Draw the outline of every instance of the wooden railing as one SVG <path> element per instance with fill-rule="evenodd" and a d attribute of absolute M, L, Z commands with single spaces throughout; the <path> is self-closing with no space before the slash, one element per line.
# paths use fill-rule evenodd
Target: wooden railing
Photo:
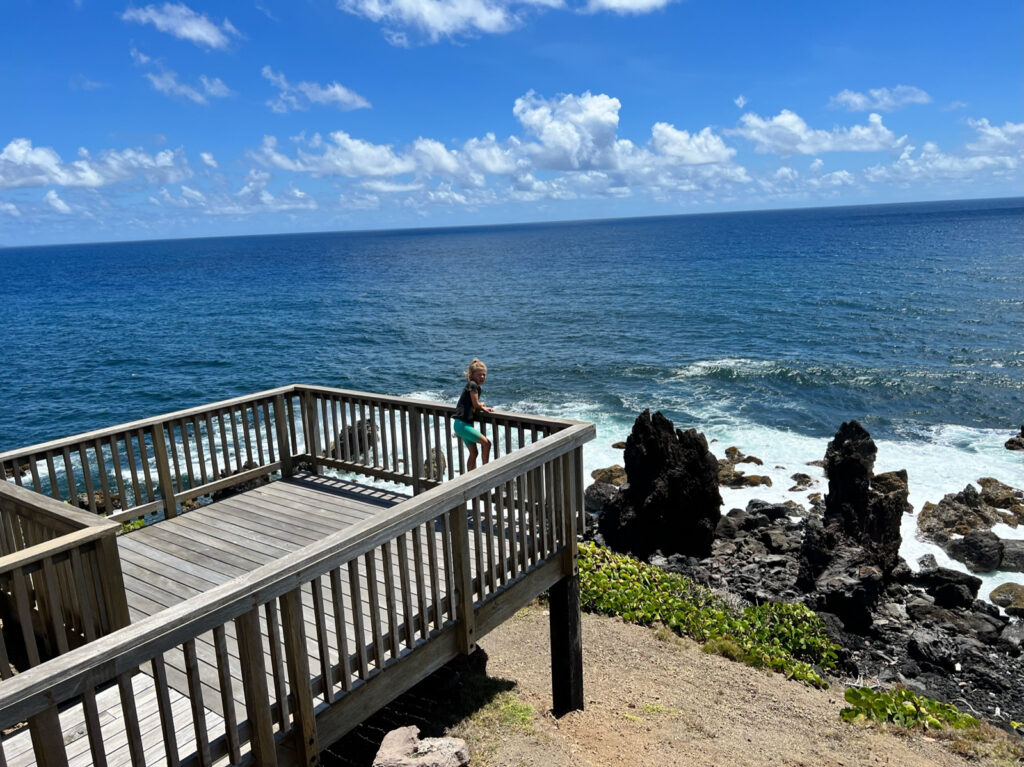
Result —
<path fill-rule="evenodd" d="M 257 764 L 318 764 L 318 750 L 457 654 L 472 651 L 477 640 L 538 594 L 550 588 L 555 711 L 582 706 L 576 544 L 577 522 L 583 515 L 582 445 L 595 435 L 592 424 L 495 418 L 495 442 L 504 453 L 490 464 L 456 478 L 449 459 L 446 473 L 420 467 L 444 441 L 440 423 L 451 414 L 446 407 L 339 391 L 299 387 L 269 394 L 300 410 L 303 435 L 293 431 L 275 443 L 279 452 L 267 465 L 284 462 L 279 446 L 289 444 L 289 459 L 353 469 L 386 479 L 435 485 L 392 508 L 241 577 L 17 676 L 0 684 L 0 728 L 28 720 L 39 765 L 66 765 L 70 748 L 89 749 L 93 763 L 105 763 L 104 741 L 96 708 L 97 690 L 116 682 L 132 763 L 209 764 L 223 756 L 236 764 L 249 757 Z M 140 667 L 152 676 L 163 739 L 162 753 L 145 753 L 133 677 Z M 381 430 L 379 450 L 359 450 L 358 440 L 329 447 L 327 435 L 350 424 L 355 413 Z M 86 734 L 69 747 L 52 734 L 60 732 L 59 711 L 81 714 Z M 232 687 L 231 667 L 241 668 L 242 690 Z M 189 426 L 192 416 L 177 414 L 169 420 Z M 188 697 L 187 705 L 172 704 L 171 692 Z M 186 736 L 181 717 L 191 715 Z"/>
<path fill-rule="evenodd" d="M 130 624 L 115 536 L 121 525 L 6 483 L 0 483 L 0 595 L 6 627 L 15 642 L 9 649 L 4 633 L 0 633 L 0 679 L 12 677 L 12 655 L 19 670 L 36 666 L 43 661 Z"/>
<path fill-rule="evenodd" d="M 297 467 L 338 469 L 410 486 L 415 494 L 466 471 L 466 446 L 451 436 L 452 405 L 333 388 L 292 385 L 7 452 L 0 454 L 0 474 L 20 485 L 121 522 L 174 517 L 196 499 L 278 474 L 289 477 Z M 516 414 L 494 413 L 486 415 L 480 429 L 490 438 L 495 459 L 571 425 L 571 421 Z"/>

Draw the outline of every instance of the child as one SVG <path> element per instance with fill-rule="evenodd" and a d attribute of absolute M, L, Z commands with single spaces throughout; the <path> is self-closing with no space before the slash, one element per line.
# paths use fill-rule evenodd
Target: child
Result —
<path fill-rule="evenodd" d="M 478 430 L 473 425 L 475 415 L 478 411 L 493 412 L 493 408 L 485 406 L 479 399 L 487 374 L 487 366 L 480 360 L 474 357 L 465 372 L 467 382 L 456 407 L 453 424 L 456 435 L 467 444 L 469 451 L 467 470 L 475 469 L 478 452 L 477 445 L 481 445 L 483 450 L 483 464 L 488 464 L 490 451 L 490 441 Z"/>

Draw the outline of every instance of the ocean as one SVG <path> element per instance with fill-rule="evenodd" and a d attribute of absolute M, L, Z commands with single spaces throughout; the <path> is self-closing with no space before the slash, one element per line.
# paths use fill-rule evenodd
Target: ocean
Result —
<path fill-rule="evenodd" d="M 0 388 L 0 451 L 298 381 L 454 402 L 462 388 L 461 372 L 474 355 L 488 362 L 484 400 L 497 408 L 595 421 L 599 437 L 584 450 L 587 470 L 623 461 L 612 443 L 624 439 L 641 409 L 661 410 L 680 427 L 702 430 L 720 457 L 730 444 L 762 460 L 773 487 L 724 492 L 726 511 L 755 498 L 806 500 L 806 493 L 788 492 L 793 472 L 811 473 L 823 491 L 822 471 L 805 464 L 821 457 L 840 423 L 857 418 L 880 447 L 875 471 L 907 469 L 914 510 L 985 475 L 1024 488 L 1024 455 L 1002 448 L 1024 418 L 1024 202 L 1017 198 L 462 228 L 303 234 L 0 249 L 0 327 L 4 328 Z M 941 550 L 914 540 L 915 519 L 905 518 L 903 553 L 911 563 L 928 551 L 949 565 Z M 1022 538 L 1024 531 L 1000 526 L 1000 536 Z M 1006 574 L 986 578 L 988 586 L 1010 578 Z"/>

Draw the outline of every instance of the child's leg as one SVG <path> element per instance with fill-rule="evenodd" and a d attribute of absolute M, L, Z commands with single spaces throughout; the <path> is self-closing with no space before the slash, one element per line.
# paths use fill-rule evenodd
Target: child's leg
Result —
<path fill-rule="evenodd" d="M 482 460 L 483 464 L 487 464 L 489 461 L 489 459 L 491 444 L 487 437 L 482 436 L 478 442 L 482 447 Z"/>
<path fill-rule="evenodd" d="M 468 444 L 468 450 L 467 471 L 475 468 L 478 452 L 477 444 Z"/>

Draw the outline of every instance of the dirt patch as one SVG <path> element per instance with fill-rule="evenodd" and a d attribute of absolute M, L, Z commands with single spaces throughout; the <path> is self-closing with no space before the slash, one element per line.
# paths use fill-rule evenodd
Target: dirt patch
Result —
<path fill-rule="evenodd" d="M 951 752 L 943 742 L 924 735 L 900 735 L 841 722 L 838 713 L 845 704 L 841 685 L 822 691 L 703 652 L 698 644 L 670 634 L 590 614 L 583 614 L 585 709 L 556 720 L 550 715 L 551 701 L 547 617 L 542 605 L 528 607 L 479 643 L 489 655 L 488 676 L 516 682 L 513 695 L 534 708 L 533 728 L 509 728 L 503 733 L 469 718 L 449 731 L 470 741 L 474 767 L 635 767 L 639 765 L 698 765 L 730 767 L 777 765 L 812 767 L 891 765 L 905 767 L 963 767 L 987 762 L 969 761 Z"/>
<path fill-rule="evenodd" d="M 453 735 L 468 740 L 473 767 L 760 767 L 969 767 L 1010 767 L 1024 764 L 1020 757 L 977 758 L 993 752 L 987 736 L 977 745 L 876 726 L 849 725 L 840 721 L 844 687 L 839 683 L 824 691 L 703 652 L 700 645 L 663 629 L 651 629 L 592 614 L 583 614 L 585 711 L 552 718 L 548 618 L 545 606 L 538 602 L 526 608 L 479 642 L 488 656 L 484 675 L 481 653 L 454 661 L 377 714 L 322 754 L 324 767 L 369 767 L 384 735 L 391 729 L 415 723 L 423 736 Z M 973 755 L 970 760 L 954 752 Z"/>

